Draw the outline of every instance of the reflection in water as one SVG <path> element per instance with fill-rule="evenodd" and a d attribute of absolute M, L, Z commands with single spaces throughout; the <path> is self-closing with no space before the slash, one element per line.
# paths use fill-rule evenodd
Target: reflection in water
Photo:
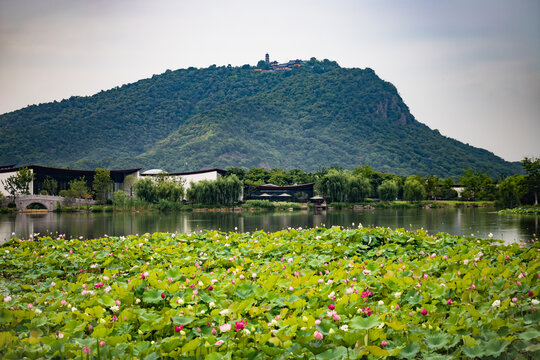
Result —
<path fill-rule="evenodd" d="M 0 216 L 0 242 L 11 237 L 13 232 L 22 239 L 35 233 L 46 234 L 62 233 L 68 236 L 90 238 L 108 235 L 119 235 L 151 233 L 159 231 L 188 233 L 196 231 L 209 230 L 252 232 L 256 230 L 277 231 L 288 227 L 305 228 L 320 226 L 333 226 L 356 227 L 360 224 L 367 226 L 380 226 L 394 228 L 414 229 L 423 228 L 431 233 L 444 232 L 459 235 L 473 235 L 485 238 L 492 232 L 495 238 L 511 242 L 524 240 L 529 241 L 538 231 L 538 215 L 498 215 L 494 209 L 486 208 L 460 208 L 456 209 L 383 209 L 360 211 L 329 211 L 316 214 L 306 211 L 284 212 L 275 213 L 269 212 L 216 213 L 210 212 L 178 213 L 163 214 L 99 213 L 73 213 L 21 214 Z"/>

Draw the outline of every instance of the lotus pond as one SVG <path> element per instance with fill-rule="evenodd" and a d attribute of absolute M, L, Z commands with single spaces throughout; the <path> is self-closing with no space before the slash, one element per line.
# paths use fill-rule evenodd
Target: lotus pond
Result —
<path fill-rule="evenodd" d="M 231 233 L 211 232 L 192 234 L 157 233 L 138 236 L 74 239 L 43 237 L 29 240 L 13 239 L 1 247 L 0 270 L 0 357 L 8 359 L 34 358 L 131 359 L 201 358 L 216 359 L 296 359 L 422 358 L 429 359 L 493 358 L 526 359 L 537 358 L 540 350 L 539 276 L 540 268 L 538 240 L 528 246 L 499 244 L 495 240 L 459 237 L 446 234 L 429 235 L 424 232 L 373 228 L 346 229 L 336 228 L 290 229 L 278 232 Z"/>

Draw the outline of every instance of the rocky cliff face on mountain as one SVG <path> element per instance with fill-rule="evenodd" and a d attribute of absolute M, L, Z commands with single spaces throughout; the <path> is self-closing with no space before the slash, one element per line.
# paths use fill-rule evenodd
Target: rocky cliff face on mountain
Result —
<path fill-rule="evenodd" d="M 520 164 L 507 162 L 488 151 L 470 146 L 446 137 L 414 119 L 393 85 L 380 79 L 372 69 L 340 68 L 336 62 L 311 60 L 289 71 L 277 72 L 256 71 L 251 67 L 212 67 L 201 69 L 190 68 L 171 71 L 87 97 L 73 97 L 64 101 L 30 106 L 14 112 L 0 115 L 0 164 L 15 163 L 22 165 L 31 163 L 78 168 L 125 168 L 129 167 L 162 168 L 168 171 L 182 171 L 229 166 L 315 169 L 332 166 L 350 168 L 369 163 L 374 169 L 403 175 L 416 174 L 458 177 L 468 166 L 476 170 L 487 171 L 493 176 L 521 172 Z"/>

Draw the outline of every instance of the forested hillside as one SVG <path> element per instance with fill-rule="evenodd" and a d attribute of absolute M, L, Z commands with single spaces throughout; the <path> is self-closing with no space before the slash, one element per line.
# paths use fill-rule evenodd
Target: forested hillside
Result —
<path fill-rule="evenodd" d="M 259 72 L 247 67 L 211 67 L 203 69 L 190 68 L 172 71 L 88 97 L 73 97 L 64 101 L 32 106 L 0 116 L 0 163 L 36 164 L 85 168 L 107 167 L 112 168 L 144 167 L 180 171 L 227 166 L 297 168 L 311 171 L 322 167 L 339 166 L 351 169 L 358 165 L 370 164 L 374 169 L 404 175 L 414 174 L 458 177 L 467 167 L 477 170 L 486 170 L 493 176 L 521 172 L 520 163 L 509 163 L 485 150 L 472 147 L 446 137 L 416 121 L 392 84 L 381 80 L 372 69 L 342 69 L 335 62 L 312 59 L 304 66 L 286 72 L 272 73 Z"/>

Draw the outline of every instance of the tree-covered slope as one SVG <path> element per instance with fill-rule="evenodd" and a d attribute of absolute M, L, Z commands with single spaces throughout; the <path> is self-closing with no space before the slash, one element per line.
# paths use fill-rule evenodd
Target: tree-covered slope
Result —
<path fill-rule="evenodd" d="M 312 60 L 306 66 L 282 73 L 265 73 L 246 68 L 216 67 L 170 71 L 154 77 L 97 94 L 91 97 L 77 98 L 27 108 L 0 116 L 0 136 L 5 140 L 0 145 L 0 163 L 36 163 L 89 168 L 102 167 L 159 167 L 171 171 L 193 170 L 202 168 L 236 166 L 261 166 L 313 170 L 334 165 L 350 168 L 366 163 L 379 170 L 405 175 L 416 173 L 456 177 L 468 167 L 488 171 L 494 176 L 519 172 L 520 164 L 507 162 L 485 150 L 472 147 L 443 136 L 414 119 L 393 85 L 380 79 L 372 69 L 344 69 L 329 61 L 319 62 Z"/>

